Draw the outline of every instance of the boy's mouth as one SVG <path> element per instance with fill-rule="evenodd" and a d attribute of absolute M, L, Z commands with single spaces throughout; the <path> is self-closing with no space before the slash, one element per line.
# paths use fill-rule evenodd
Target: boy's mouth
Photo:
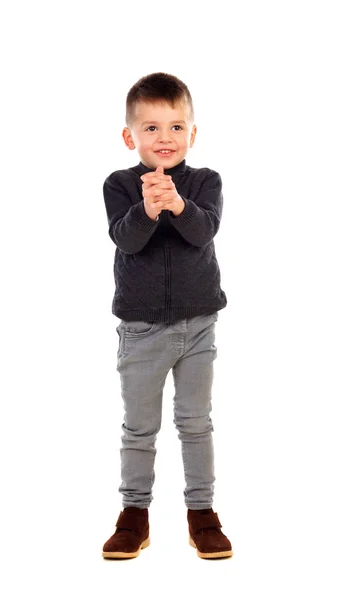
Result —
<path fill-rule="evenodd" d="M 161 156 L 167 156 L 171 155 L 174 151 L 175 150 L 167 150 L 166 149 L 162 150 L 156 151 L 156 155 L 157 154 Z"/>

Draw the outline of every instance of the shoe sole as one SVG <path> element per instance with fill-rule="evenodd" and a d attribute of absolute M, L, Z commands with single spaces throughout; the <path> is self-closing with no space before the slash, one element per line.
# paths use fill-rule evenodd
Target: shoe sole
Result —
<path fill-rule="evenodd" d="M 143 541 L 139 548 L 136 551 L 132 552 L 124 552 L 120 551 L 116 552 L 102 552 L 102 556 L 105 558 L 133 558 L 139 556 L 141 550 L 149 546 L 150 544 L 150 538 L 148 537 L 147 539 Z"/>
<path fill-rule="evenodd" d="M 197 550 L 197 555 L 201 558 L 222 558 L 229 557 L 233 556 L 233 552 L 232 550 L 222 551 L 210 553 L 203 553 L 198 550 L 196 545 L 194 541 L 193 541 L 191 537 L 189 537 L 189 544 L 194 548 Z"/>

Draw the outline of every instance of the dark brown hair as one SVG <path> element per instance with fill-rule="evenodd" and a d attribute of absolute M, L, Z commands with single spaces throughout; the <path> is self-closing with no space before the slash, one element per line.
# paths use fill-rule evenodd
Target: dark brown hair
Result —
<path fill-rule="evenodd" d="M 161 100 L 168 102 L 174 108 L 174 103 L 184 101 L 188 104 L 190 111 L 190 117 L 193 122 L 194 116 L 194 112 L 192 98 L 189 89 L 181 80 L 174 76 L 163 72 L 156 72 L 143 77 L 136 82 L 129 91 L 126 100 L 126 122 L 127 126 L 131 125 L 134 115 L 134 108 L 137 102 L 155 102 Z"/>

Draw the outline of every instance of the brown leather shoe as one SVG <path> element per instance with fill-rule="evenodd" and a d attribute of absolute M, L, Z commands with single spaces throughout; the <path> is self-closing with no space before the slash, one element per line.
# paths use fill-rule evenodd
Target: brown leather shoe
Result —
<path fill-rule="evenodd" d="M 134 507 L 126 507 L 120 514 L 117 521 L 115 533 L 107 540 L 103 547 L 102 556 L 105 558 L 132 558 L 136 557 L 140 554 L 140 550 L 146 548 L 150 543 L 149 532 L 148 509 L 141 509 Z"/>
<path fill-rule="evenodd" d="M 233 553 L 231 544 L 229 540 L 220 530 L 222 526 L 216 513 L 211 509 L 198 510 L 188 509 L 187 513 L 187 517 L 189 528 L 189 542 L 191 546 L 197 549 L 198 556 L 202 558 L 220 558 L 231 557 Z"/>

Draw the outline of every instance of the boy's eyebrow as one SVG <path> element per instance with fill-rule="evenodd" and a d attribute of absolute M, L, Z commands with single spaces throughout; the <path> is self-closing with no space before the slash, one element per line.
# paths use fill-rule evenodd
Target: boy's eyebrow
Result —
<path fill-rule="evenodd" d="M 143 126 L 147 124 L 155 123 L 157 124 L 159 123 L 155 120 L 153 121 L 145 121 L 141 123 L 141 126 Z M 187 123 L 183 120 L 180 119 L 178 120 L 171 121 L 171 123 L 182 123 L 186 124 Z"/>

